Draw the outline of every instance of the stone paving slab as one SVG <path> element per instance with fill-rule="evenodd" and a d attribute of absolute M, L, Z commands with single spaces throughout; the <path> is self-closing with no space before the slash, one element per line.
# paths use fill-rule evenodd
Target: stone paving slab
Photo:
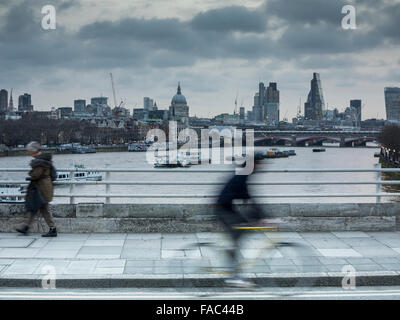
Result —
<path fill-rule="evenodd" d="M 332 234 L 339 238 L 343 239 L 350 238 L 369 238 L 369 235 L 364 232 L 360 231 L 356 232 L 332 232 Z"/>
<path fill-rule="evenodd" d="M 226 271 L 229 266 L 221 247 L 229 245 L 229 239 L 225 233 L 209 233 L 173 234 L 150 233 L 126 234 L 61 234 L 56 238 L 42 239 L 38 233 L 23 237 L 17 234 L 0 234 L 0 286 L 15 284 L 26 284 L 25 280 L 40 280 L 47 272 L 45 266 L 54 266 L 58 280 L 65 280 L 65 284 L 78 285 L 78 280 L 87 279 L 89 285 L 123 284 L 123 279 L 140 279 L 143 285 L 159 283 L 163 285 L 171 284 L 171 279 L 189 279 L 197 277 L 203 279 L 205 284 L 212 280 L 227 277 Z M 254 232 L 242 241 L 243 246 L 239 256 L 248 260 L 258 256 L 260 246 L 279 241 L 294 242 L 301 246 L 293 247 L 282 247 L 271 250 L 248 266 L 246 272 L 254 278 L 269 278 L 300 274 L 304 277 L 311 277 L 319 274 L 332 279 L 323 283 L 332 283 L 334 277 L 344 276 L 343 267 L 350 265 L 356 270 L 357 276 L 362 276 L 368 279 L 379 276 L 387 282 L 389 278 L 400 285 L 400 232 Z M 220 250 L 210 247 L 195 247 L 196 242 L 210 242 L 220 246 Z M 204 268 L 211 270 L 219 270 L 219 274 L 211 272 L 204 272 Z"/>
<path fill-rule="evenodd" d="M 0 248 L 25 248 L 29 246 L 35 239 L 24 239 L 16 238 L 14 239 L 0 239 Z"/>

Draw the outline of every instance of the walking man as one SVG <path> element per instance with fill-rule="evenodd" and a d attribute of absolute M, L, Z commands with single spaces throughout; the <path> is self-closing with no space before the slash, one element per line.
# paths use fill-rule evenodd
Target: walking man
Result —
<path fill-rule="evenodd" d="M 51 176 L 52 176 L 52 155 L 48 153 L 41 153 L 41 145 L 37 142 L 30 142 L 27 146 L 27 153 L 34 158 L 30 163 L 31 169 L 29 173 L 29 177 L 26 179 L 30 181 L 28 188 L 28 192 L 36 185 L 46 203 L 39 209 L 39 210 L 50 229 L 48 233 L 41 235 L 44 237 L 57 237 L 57 232 L 56 227 L 52 216 L 49 210 L 49 204 L 53 199 L 53 184 Z M 25 234 L 27 234 L 33 222 L 37 212 L 28 212 L 28 217 L 26 225 L 24 227 L 16 229 L 16 231 Z"/>

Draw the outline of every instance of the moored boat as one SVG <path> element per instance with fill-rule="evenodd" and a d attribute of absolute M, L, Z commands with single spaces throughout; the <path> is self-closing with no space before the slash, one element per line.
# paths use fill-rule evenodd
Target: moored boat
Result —
<path fill-rule="evenodd" d="M 72 149 L 72 153 L 78 154 L 95 153 L 96 153 L 96 150 L 92 148 L 84 147 L 80 146 L 82 147 L 77 147 Z"/>
<path fill-rule="evenodd" d="M 149 148 L 150 144 L 142 142 L 134 142 L 129 144 L 128 149 L 129 152 L 145 152 Z"/>
<path fill-rule="evenodd" d="M 265 158 L 278 158 L 289 157 L 289 152 L 285 151 L 281 151 L 277 148 L 271 148 L 269 149 L 268 149 L 265 155 L 264 154 Z"/>
<path fill-rule="evenodd" d="M 100 181 L 102 180 L 102 176 L 100 172 L 96 171 L 79 171 L 79 169 L 85 169 L 85 165 L 75 165 L 75 169 L 78 171 L 73 172 L 73 178 L 76 180 L 96 181 Z M 66 181 L 70 181 L 71 179 L 70 172 L 57 172 L 57 177 L 56 181 L 59 182 Z"/>
<path fill-rule="evenodd" d="M 155 158 L 154 167 L 159 168 L 165 167 L 166 168 L 172 168 L 185 167 L 189 167 L 191 164 L 191 162 L 186 159 L 179 157 L 175 160 L 177 161 L 172 161 L 169 156 L 159 156 Z"/>
<path fill-rule="evenodd" d="M 14 184 L 1 184 L 0 187 L 0 203 L 23 203 L 25 200 L 26 191 L 24 187 L 22 185 Z"/>

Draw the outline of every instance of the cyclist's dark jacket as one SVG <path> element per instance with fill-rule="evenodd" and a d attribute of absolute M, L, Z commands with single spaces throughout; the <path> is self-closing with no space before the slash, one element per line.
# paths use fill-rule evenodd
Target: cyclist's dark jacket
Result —
<path fill-rule="evenodd" d="M 228 182 L 220 194 L 218 199 L 217 204 L 222 206 L 227 209 L 232 209 L 233 205 L 233 199 L 251 199 L 248 190 L 247 183 L 248 175 L 234 175 Z"/>

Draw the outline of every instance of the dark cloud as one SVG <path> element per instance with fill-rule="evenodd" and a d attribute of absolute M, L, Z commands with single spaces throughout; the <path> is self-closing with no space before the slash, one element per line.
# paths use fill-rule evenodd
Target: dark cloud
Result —
<path fill-rule="evenodd" d="M 265 31 L 267 25 L 266 14 L 260 10 L 250 10 L 241 6 L 230 6 L 199 13 L 191 20 L 191 25 L 194 29 L 211 31 L 216 32 L 232 32 L 232 31 L 261 33 Z"/>
<path fill-rule="evenodd" d="M 3 7 L 3 8 L 6 7 L 6 8 L 10 6 L 12 4 L 13 0 L 2 0 L 0 3 L 0 8 Z"/>
<path fill-rule="evenodd" d="M 67 10 L 71 8 L 80 6 L 80 1 L 78 0 L 64 0 L 66 1 L 61 1 L 61 2 L 59 5 L 57 2 L 57 10 Z"/>
<path fill-rule="evenodd" d="M 400 2 L 388 5 L 379 12 L 379 14 L 375 15 L 375 18 L 378 18 L 378 24 L 377 29 L 381 36 L 388 40 L 396 42 L 397 44 L 400 43 Z"/>
<path fill-rule="evenodd" d="M 296 59 L 297 66 L 303 69 L 311 69 L 315 70 L 330 69 L 334 68 L 335 69 L 341 69 L 345 68 L 346 69 L 351 68 L 362 65 L 362 63 L 356 59 L 348 56 L 340 57 L 336 56 L 314 55 L 310 55 L 297 60 Z"/>
<path fill-rule="evenodd" d="M 79 36 L 84 39 L 105 38 L 124 38 L 135 39 L 145 41 L 161 41 L 164 39 L 170 41 L 174 39 L 178 42 L 184 40 L 185 32 L 185 28 L 183 28 L 183 24 L 177 19 L 143 19 L 129 18 L 114 22 L 105 21 L 93 23 L 82 28 L 79 32 Z"/>
<path fill-rule="evenodd" d="M 289 25 L 278 42 L 283 49 L 282 54 L 286 55 L 297 54 L 313 54 L 317 53 L 322 54 L 347 53 L 357 53 L 378 47 L 382 44 L 382 39 L 378 35 L 376 31 L 372 31 L 368 32 L 360 29 L 352 30 L 345 30 L 341 28 L 336 28 L 324 23 L 321 23 L 315 26 L 305 25 L 299 26 Z"/>
<path fill-rule="evenodd" d="M 129 18 L 113 21 L 100 21 L 88 24 L 75 33 L 68 33 L 59 25 L 55 31 L 43 31 L 40 26 L 40 5 L 46 2 L 39 0 L 34 7 L 29 0 L 11 7 L 4 20 L 4 25 L 0 31 L 0 40 L 4 49 L 0 52 L 0 59 L 22 64 L 60 68 L 105 68 L 135 66 L 145 64 L 159 68 L 180 66 L 193 64 L 200 59 L 215 59 L 238 58 L 249 60 L 264 58 L 286 59 L 303 58 L 309 54 L 317 54 L 354 53 L 378 47 L 385 37 L 378 37 L 387 28 L 386 36 L 396 36 L 395 28 L 390 29 L 396 22 L 382 24 L 379 30 L 372 31 L 356 30 L 342 30 L 338 21 L 340 17 L 342 1 L 314 0 L 271 0 L 267 2 L 267 12 L 261 7 L 253 11 L 239 6 L 231 6 L 199 13 L 187 22 L 174 18 L 155 18 L 149 19 Z M 281 37 L 273 39 L 268 33 L 268 20 L 279 16 L 285 29 Z M 65 9 L 79 4 L 76 0 L 50 2 Z M 395 6 L 392 10 L 388 7 L 384 12 L 386 16 L 398 14 Z"/>
<path fill-rule="evenodd" d="M 343 6 L 347 4 L 344 0 L 290 0 L 269 0 L 266 6 L 266 10 L 269 15 L 273 15 L 293 24 L 297 23 L 304 24 L 317 24 L 321 22 L 329 23 L 335 25 L 339 25 L 343 16 L 341 12 Z"/>
<path fill-rule="evenodd" d="M 264 37 L 260 37 L 250 34 L 246 34 L 239 36 L 230 33 L 220 32 L 211 32 L 208 30 L 200 30 L 193 27 L 193 22 L 183 22 L 177 19 L 152 19 L 148 20 L 132 18 L 128 18 L 117 22 L 99 22 L 83 27 L 78 34 L 79 38 L 85 41 L 96 46 L 100 46 L 115 42 L 113 46 L 140 46 L 149 55 L 153 54 L 160 56 L 159 50 L 165 51 L 167 50 L 179 55 L 185 54 L 190 55 L 190 59 L 184 58 L 185 61 L 195 61 L 199 58 L 210 58 L 239 57 L 246 58 L 259 57 L 265 54 L 269 41 Z M 165 64 L 172 59 L 166 59 Z M 157 65 L 163 64 L 160 60 Z"/>
<path fill-rule="evenodd" d="M 34 21 L 34 10 L 24 2 L 19 5 L 10 7 L 3 20 L 3 24 L 0 30 L 0 38 L 2 42 L 18 42 L 26 40 L 32 37 L 37 37 L 37 35 L 40 31 L 40 21 Z"/>
<path fill-rule="evenodd" d="M 148 19 L 133 17 L 89 23 L 76 31 L 67 31 L 60 25 L 53 31 L 41 30 L 41 5 L 52 4 L 60 11 L 78 7 L 81 1 L 76 0 L 54 1 L 46 0 L 14 2 L 7 0 L 7 10 L 0 21 L 0 69 L 9 81 L 29 81 L 36 78 L 47 77 L 43 84 L 59 84 L 63 79 L 58 72 L 71 69 L 77 73 L 106 72 L 117 67 L 124 72 L 140 72 L 145 69 L 153 77 L 160 72 L 167 73 L 174 69 L 189 69 L 204 60 L 226 61 L 231 58 L 242 59 L 246 63 L 255 65 L 258 61 L 268 59 L 273 61 L 273 69 L 278 71 L 288 62 L 294 63 L 299 73 L 311 69 L 351 69 L 359 64 L 356 56 L 373 49 L 398 45 L 400 38 L 400 4 L 381 1 L 355 2 L 358 14 L 357 21 L 363 26 L 355 30 L 342 30 L 341 25 L 343 0 L 270 0 L 257 9 L 248 9 L 243 6 L 230 6 L 198 13 L 191 19 L 185 21 L 175 18 L 154 18 Z M 203 80 L 212 88 L 215 78 Z M 278 17 L 280 32 L 275 34 L 276 28 L 272 22 L 277 22 Z M 374 2 L 380 10 L 376 13 L 371 6 Z M 215 71 L 221 74 L 231 72 L 225 69 Z"/>

